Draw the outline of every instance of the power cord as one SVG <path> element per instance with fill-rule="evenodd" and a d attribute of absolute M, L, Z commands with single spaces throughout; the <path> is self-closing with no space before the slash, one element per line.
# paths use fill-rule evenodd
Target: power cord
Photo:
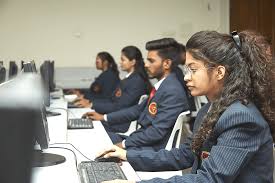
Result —
<path fill-rule="evenodd" d="M 69 116 L 68 114 L 71 114 L 75 119 L 76 117 L 76 115 L 71 111 L 69 109 L 56 107 L 57 108 L 53 107 L 49 107 L 49 111 L 50 110 L 58 109 L 65 110 L 67 114 L 67 120 Z"/>
<path fill-rule="evenodd" d="M 78 169 L 77 164 L 78 166 L 77 157 L 74 151 L 68 148 L 64 147 L 48 147 L 50 148 L 63 149 L 71 151 L 74 155 L 75 161 L 76 169 Z"/>
<path fill-rule="evenodd" d="M 70 143 L 54 143 L 49 145 L 70 145 L 84 157 L 85 157 L 87 160 L 92 161 L 91 159 L 86 156 L 72 144 Z"/>

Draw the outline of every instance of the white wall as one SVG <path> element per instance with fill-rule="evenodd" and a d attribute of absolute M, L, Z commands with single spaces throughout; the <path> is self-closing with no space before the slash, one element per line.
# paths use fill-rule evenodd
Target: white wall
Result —
<path fill-rule="evenodd" d="M 144 46 L 147 41 L 164 37 L 173 37 L 184 44 L 192 34 L 200 30 L 217 30 L 223 32 L 229 32 L 229 0 L 0 0 L 0 60 L 4 60 L 6 65 L 9 60 L 29 60 L 35 59 L 38 66 L 44 59 L 52 59 L 56 61 L 56 66 L 61 67 L 69 67 L 80 66 L 78 67 L 94 66 L 94 60 L 97 52 L 105 50 L 110 52 L 118 62 L 120 57 L 120 50 L 127 45 L 137 45 L 142 51 L 146 59 Z"/>

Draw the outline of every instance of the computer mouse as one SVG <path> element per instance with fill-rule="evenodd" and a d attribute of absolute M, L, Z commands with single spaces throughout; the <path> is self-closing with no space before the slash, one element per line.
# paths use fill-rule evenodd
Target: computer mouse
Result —
<path fill-rule="evenodd" d="M 105 158 L 102 156 L 95 158 L 95 161 L 100 162 L 112 162 L 119 163 L 121 161 L 120 158 L 114 157 Z"/>
<path fill-rule="evenodd" d="M 80 118 L 84 119 L 88 119 L 88 116 L 84 115 Z"/>

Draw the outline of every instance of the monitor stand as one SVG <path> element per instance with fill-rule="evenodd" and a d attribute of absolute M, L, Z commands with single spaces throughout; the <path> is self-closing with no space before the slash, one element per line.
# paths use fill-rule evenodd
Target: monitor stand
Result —
<path fill-rule="evenodd" d="M 34 157 L 32 165 L 34 167 L 44 167 L 48 166 L 57 165 L 62 163 L 66 161 L 66 158 L 64 156 L 55 154 L 42 152 L 41 150 L 34 150 L 34 154 L 33 157 Z"/>

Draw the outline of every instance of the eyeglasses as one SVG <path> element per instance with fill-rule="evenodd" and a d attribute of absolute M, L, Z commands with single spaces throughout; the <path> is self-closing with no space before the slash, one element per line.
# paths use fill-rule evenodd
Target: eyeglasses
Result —
<path fill-rule="evenodd" d="M 184 76 L 191 76 L 195 74 L 198 70 L 207 69 L 215 68 L 215 66 L 207 66 L 200 68 L 192 69 L 186 65 L 183 65 L 183 72 Z"/>

